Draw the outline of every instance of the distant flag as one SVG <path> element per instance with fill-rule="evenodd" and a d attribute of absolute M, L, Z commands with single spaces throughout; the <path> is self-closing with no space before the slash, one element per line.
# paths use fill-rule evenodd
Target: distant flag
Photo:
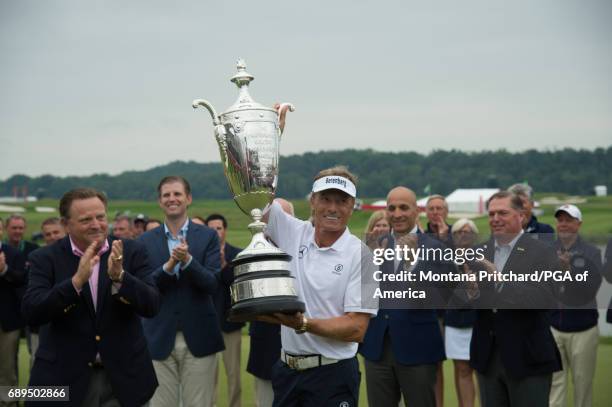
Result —
<path fill-rule="evenodd" d="M 423 191 L 425 195 L 429 196 L 431 193 L 431 184 L 427 184 L 424 189 Z"/>

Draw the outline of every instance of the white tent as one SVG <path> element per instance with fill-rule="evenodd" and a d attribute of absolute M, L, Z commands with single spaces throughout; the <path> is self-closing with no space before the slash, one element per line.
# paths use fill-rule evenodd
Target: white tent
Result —
<path fill-rule="evenodd" d="M 0 205 L 0 212 L 15 213 L 21 213 L 25 212 L 25 208 L 19 206 L 7 205 Z"/>
<path fill-rule="evenodd" d="M 0 203 L 15 204 L 20 204 L 26 202 L 37 202 L 38 200 L 39 199 L 35 196 L 19 197 L 13 196 L 0 196 Z"/>
<path fill-rule="evenodd" d="M 447 196 L 446 200 L 448 204 L 450 213 L 476 213 L 483 214 L 486 210 L 486 201 L 495 193 L 499 191 L 499 189 L 493 188 L 476 188 L 472 189 L 457 189 Z"/>

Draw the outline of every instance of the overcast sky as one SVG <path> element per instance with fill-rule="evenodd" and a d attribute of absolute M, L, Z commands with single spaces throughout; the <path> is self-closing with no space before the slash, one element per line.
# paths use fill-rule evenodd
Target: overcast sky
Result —
<path fill-rule="evenodd" d="M 237 89 L 228 79 L 234 74 L 236 57 L 243 57 L 255 79 L 250 88 L 254 100 L 270 106 L 274 101 L 293 101 L 297 111 L 290 114 L 281 146 L 282 155 L 331 149 L 370 148 L 382 151 L 456 149 L 473 151 L 504 148 L 515 151 L 569 147 L 593 148 L 612 144 L 612 2 L 607 0 L 417 1 L 194 1 L 0 1 L 0 180 L 15 174 L 85 175 L 102 172 L 113 174 L 132 169 L 145 169 L 175 160 L 220 161 L 209 115 L 203 110 L 192 110 L 193 98 L 208 98 L 220 113 L 235 101 Z"/>

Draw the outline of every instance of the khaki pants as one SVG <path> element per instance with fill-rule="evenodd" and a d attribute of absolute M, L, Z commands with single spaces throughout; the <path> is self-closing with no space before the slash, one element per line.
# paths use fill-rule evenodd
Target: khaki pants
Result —
<path fill-rule="evenodd" d="M 174 349 L 168 358 L 162 361 L 153 360 L 153 365 L 158 379 L 159 385 L 150 402 L 150 407 L 175 407 L 181 405 L 181 398 L 183 407 L 209 407 L 213 406 L 214 384 L 214 375 L 217 355 L 214 354 L 198 358 L 193 356 L 186 345 L 182 332 L 177 332 Z"/>
<path fill-rule="evenodd" d="M 28 341 L 30 356 L 30 370 L 32 369 L 35 359 L 35 355 L 37 351 L 39 344 L 39 334 L 37 333 L 32 332 L 28 330 L 27 333 Z"/>
<path fill-rule="evenodd" d="M 17 366 L 16 364 L 18 351 L 20 330 L 5 332 L 0 328 L 0 386 L 17 386 Z M 0 406 L 16 406 L 17 403 L 0 402 Z"/>
<path fill-rule="evenodd" d="M 274 398 L 274 394 L 271 380 L 266 380 L 255 377 L 255 389 L 256 403 L 256 407 L 272 407 Z"/>
<path fill-rule="evenodd" d="M 562 407 L 566 405 L 568 377 L 570 369 L 572 378 L 574 398 L 574 407 L 589 407 L 593 405 L 592 396 L 599 336 L 599 330 L 597 326 L 580 332 L 562 332 L 551 328 L 554 337 L 560 352 L 564 371 L 553 373 L 549 407 Z"/>
<path fill-rule="evenodd" d="M 223 339 L 226 349 L 219 354 L 221 360 L 222 358 L 226 373 L 228 390 L 228 407 L 241 407 L 241 374 L 240 370 L 241 356 L 241 342 L 242 334 L 240 329 L 229 333 L 222 332 Z M 216 405 L 217 401 L 219 368 L 219 362 L 217 362 L 215 373 L 215 389 L 214 404 Z"/>

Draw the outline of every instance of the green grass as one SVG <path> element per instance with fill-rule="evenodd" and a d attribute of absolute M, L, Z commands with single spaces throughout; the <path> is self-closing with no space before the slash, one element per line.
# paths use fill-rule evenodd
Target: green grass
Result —
<path fill-rule="evenodd" d="M 610 377 L 612 377 L 612 338 L 603 338 L 599 344 L 596 372 L 594 383 L 594 407 L 603 407 L 612 405 L 612 386 L 610 386 Z M 241 377 L 242 385 L 242 406 L 247 407 L 254 407 L 254 385 L 253 376 L 246 372 L 249 347 L 249 337 L 243 334 L 242 343 L 242 373 Z M 457 402 L 454 385 L 452 361 L 445 361 L 443 366 L 444 370 L 444 407 L 457 407 Z M 22 340 L 19 357 L 20 385 L 25 386 L 27 382 L 29 373 L 29 355 L 24 341 Z M 227 406 L 227 385 L 222 363 L 221 364 L 219 386 L 219 399 L 217 405 L 221 407 Z M 360 362 L 362 374 L 362 380 L 360 390 L 360 406 L 368 406 L 367 400 L 363 362 L 360 357 Z M 571 398 L 568 405 L 573 406 Z"/>

